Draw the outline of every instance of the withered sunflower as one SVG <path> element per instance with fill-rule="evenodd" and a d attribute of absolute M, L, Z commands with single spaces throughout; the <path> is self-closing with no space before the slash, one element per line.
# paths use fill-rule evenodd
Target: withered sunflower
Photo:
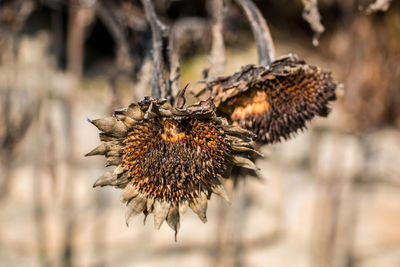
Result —
<path fill-rule="evenodd" d="M 206 218 L 207 202 L 213 192 L 230 202 L 221 182 L 223 178 L 228 178 L 233 165 L 253 169 L 257 168 L 247 155 L 254 152 L 251 139 L 254 135 L 250 132 L 237 126 L 228 125 L 226 119 L 220 118 L 215 115 L 215 107 L 211 100 L 203 101 L 193 105 L 183 108 L 184 98 L 180 99 L 178 107 L 172 108 L 167 100 L 147 97 L 137 103 L 131 104 L 128 108 L 115 111 L 112 117 L 90 121 L 101 131 L 100 136 L 101 144 L 85 156 L 104 155 L 107 159 L 107 166 L 113 165 L 117 166 L 114 170 L 107 172 L 94 183 L 94 187 L 110 185 L 123 189 L 122 200 L 127 205 L 126 216 L 127 225 L 132 216 L 142 213 L 146 216 L 152 212 L 154 216 L 154 225 L 158 230 L 165 219 L 176 234 L 180 226 L 180 219 L 189 206 L 205 224 Z"/>
<path fill-rule="evenodd" d="M 275 143 L 289 138 L 300 129 L 304 128 L 307 121 L 311 120 L 315 116 L 327 116 L 329 112 L 328 102 L 336 99 L 335 90 L 337 86 L 333 80 L 330 72 L 326 72 L 315 66 L 309 65 L 295 56 L 289 55 L 276 60 L 268 66 L 247 65 L 231 76 L 221 77 L 206 83 L 206 87 L 199 91 L 196 96 L 201 99 L 212 96 L 219 112 L 230 119 L 234 124 L 249 130 L 256 134 L 256 140 L 261 143 Z"/>

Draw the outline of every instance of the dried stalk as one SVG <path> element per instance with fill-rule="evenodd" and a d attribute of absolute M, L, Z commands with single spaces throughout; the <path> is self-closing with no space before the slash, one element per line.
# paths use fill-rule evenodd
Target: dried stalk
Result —
<path fill-rule="evenodd" d="M 207 78 L 215 78 L 224 74 L 226 59 L 225 48 L 222 30 L 223 30 L 223 16 L 224 0 L 210 0 L 210 8 L 212 12 L 213 23 L 212 28 L 212 44 L 210 56 L 210 65 L 208 69 Z M 225 207 L 226 203 L 218 202 L 218 214 L 216 227 L 215 232 L 215 239 L 213 252 L 211 255 L 211 263 L 214 267 L 223 264 L 224 244 L 226 241 L 224 230 L 227 224 L 227 211 Z"/>
<path fill-rule="evenodd" d="M 275 56 L 274 46 L 272 38 L 267 24 L 264 18 L 259 10 L 255 4 L 250 0 L 235 0 L 243 10 L 249 22 L 253 32 L 256 41 L 259 63 L 259 65 L 268 65 L 274 60 Z"/>
<path fill-rule="evenodd" d="M 223 30 L 223 11 L 224 5 L 223 0 L 212 0 L 211 4 L 213 19 L 214 22 L 212 28 L 212 45 L 210 59 L 209 76 L 214 78 L 223 75 L 225 67 L 226 59 L 224 42 L 222 30 Z"/>
<path fill-rule="evenodd" d="M 152 84 L 152 96 L 156 98 L 167 97 L 167 86 L 165 80 L 164 73 L 164 69 L 163 48 L 163 44 L 162 39 L 168 31 L 168 27 L 161 23 L 158 19 L 156 15 L 154 7 L 151 0 L 141 0 L 143 5 L 146 16 L 151 28 L 152 32 L 153 56 L 153 64 L 154 66 Z"/>
<path fill-rule="evenodd" d="M 172 28 L 171 32 L 169 36 L 169 42 L 168 46 L 169 60 L 170 76 L 169 78 L 171 95 L 172 95 L 171 103 L 173 103 L 176 97 L 177 97 L 180 90 L 180 68 L 179 53 L 174 40 L 174 36 L 173 32 L 175 28 Z"/>
<path fill-rule="evenodd" d="M 108 30 L 117 45 L 117 58 L 123 59 L 119 61 L 116 68 L 120 69 L 124 64 L 120 64 L 122 60 L 129 60 L 130 57 L 129 52 L 129 44 L 123 31 L 122 25 L 119 24 L 113 11 L 111 10 L 102 3 L 102 1 L 97 1 L 95 6 L 96 10 L 96 14 L 98 15 L 100 19 Z"/>
<path fill-rule="evenodd" d="M 318 44 L 318 38 L 325 30 L 325 29 L 321 22 L 321 17 L 318 8 L 318 0 L 302 0 L 302 1 L 304 8 L 302 15 L 304 19 L 305 20 L 309 23 L 311 28 L 315 33 L 315 35 L 313 39 L 313 43 L 316 47 Z"/>
<path fill-rule="evenodd" d="M 65 223 L 64 227 L 63 258 L 63 266 L 72 266 L 74 254 L 73 247 L 73 241 L 75 237 L 76 219 L 74 215 L 75 203 L 75 194 L 76 180 L 75 176 L 76 164 L 76 144 L 74 116 L 74 111 L 77 103 L 76 99 L 82 75 L 83 58 L 84 48 L 85 28 L 91 21 L 93 9 L 85 8 L 80 5 L 78 0 L 74 0 L 70 2 L 69 9 L 68 34 L 67 47 L 67 70 L 72 75 L 73 83 L 67 99 L 64 103 L 65 105 L 65 112 L 64 123 L 66 131 L 66 141 L 68 145 L 67 154 L 67 161 L 68 167 L 66 176 L 67 178 L 65 187 L 69 189 L 65 193 L 63 201 L 63 214 Z"/>

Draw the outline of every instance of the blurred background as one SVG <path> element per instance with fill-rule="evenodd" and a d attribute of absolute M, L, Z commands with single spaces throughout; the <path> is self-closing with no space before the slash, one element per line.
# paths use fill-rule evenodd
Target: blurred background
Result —
<path fill-rule="evenodd" d="M 295 138 L 284 143 L 262 147 L 265 158 L 258 161 L 260 178 L 250 177 L 242 179 L 231 198 L 231 206 L 214 196 L 209 203 L 208 222 L 204 225 L 191 210 L 184 216 L 176 244 L 173 232 L 165 223 L 159 231 L 153 229 L 152 217 L 143 226 L 143 215 L 135 218 L 128 229 L 124 219 L 124 206 L 120 201 L 120 191 L 110 187 L 93 189 L 92 184 L 105 170 L 103 157 L 86 158 L 82 156 L 100 143 L 97 129 L 86 121 L 110 115 L 113 109 L 123 107 L 149 94 L 152 70 L 151 51 L 151 32 L 140 2 L 119 0 L 0 0 L 0 266 L 207 266 L 400 267 L 400 1 L 318 0 L 322 25 L 310 25 L 302 16 L 304 3 L 317 1 L 283 0 L 254 0 L 267 21 L 276 47 L 277 56 L 293 53 L 307 62 L 332 72 L 336 80 L 344 85 L 344 95 L 332 105 L 332 111 L 328 118 L 317 118 L 308 124 L 308 129 Z M 181 63 L 181 86 L 201 80 L 203 70 L 209 66 L 212 37 L 212 1 L 154 0 L 155 11 L 162 22 L 174 29 L 174 39 Z M 224 10 L 223 33 L 226 49 L 225 74 L 231 74 L 247 64 L 257 63 L 257 51 L 247 19 L 234 1 L 227 1 Z M 313 29 L 322 32 L 317 40 Z"/>

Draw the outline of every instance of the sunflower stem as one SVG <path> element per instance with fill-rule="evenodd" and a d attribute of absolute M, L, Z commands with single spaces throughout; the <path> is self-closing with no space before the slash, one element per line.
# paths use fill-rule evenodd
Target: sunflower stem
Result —
<path fill-rule="evenodd" d="M 275 51 L 273 41 L 270 32 L 269 28 L 264 18 L 259 10 L 255 4 L 250 0 L 235 0 L 237 3 L 243 10 L 249 22 L 253 32 L 254 37 L 256 42 L 258 55 L 259 65 L 268 65 L 274 60 L 275 56 Z"/>
<path fill-rule="evenodd" d="M 163 46 L 163 36 L 166 36 L 168 31 L 168 27 L 160 22 L 157 17 L 154 7 L 151 0 L 141 0 L 143 5 L 146 17 L 150 25 L 152 32 L 152 42 L 153 50 L 152 48 L 153 62 L 153 68 L 152 91 L 152 95 L 154 98 L 167 97 L 167 88 L 165 79 L 164 74 L 164 69 Z"/>

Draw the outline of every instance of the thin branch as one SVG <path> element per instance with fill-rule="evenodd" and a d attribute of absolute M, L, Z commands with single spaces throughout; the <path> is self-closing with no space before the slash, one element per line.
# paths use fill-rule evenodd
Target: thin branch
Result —
<path fill-rule="evenodd" d="M 206 46 L 209 34 L 208 29 L 208 20 L 198 17 L 185 17 L 174 22 L 169 32 L 168 48 L 169 58 L 169 70 L 170 76 L 169 78 L 171 93 L 174 99 L 171 99 L 171 103 L 177 102 L 177 98 L 181 88 L 180 83 L 180 57 L 188 52 L 188 46 L 192 51 L 194 46 L 200 45 L 198 46 L 202 47 Z"/>
<path fill-rule="evenodd" d="M 256 41 L 259 61 L 259 65 L 268 65 L 274 60 L 275 56 L 274 46 L 272 38 L 267 24 L 264 18 L 259 10 L 255 4 L 250 0 L 235 0 L 240 6 L 243 10 L 246 16 L 249 21 L 251 27 Z"/>
<path fill-rule="evenodd" d="M 226 61 L 224 41 L 222 32 L 223 28 L 223 11 L 224 5 L 223 0 L 211 0 L 211 6 L 213 18 L 214 22 L 212 28 L 212 44 L 210 61 L 209 76 L 211 77 L 215 77 L 223 75 Z"/>
<path fill-rule="evenodd" d="M 318 1 L 316 0 L 302 0 L 302 1 L 304 8 L 302 15 L 304 19 L 305 20 L 309 23 L 311 28 L 315 33 L 315 35 L 313 39 L 313 43 L 316 47 L 318 44 L 318 38 L 325 30 L 325 29 L 321 22 L 321 17 L 318 8 Z"/>
<path fill-rule="evenodd" d="M 150 58 L 149 57 L 145 57 L 142 64 L 137 76 L 139 77 L 138 79 L 135 83 L 132 88 L 134 99 L 137 99 L 136 100 L 140 99 L 144 96 L 149 84 L 150 84 L 152 73 L 151 75 L 152 67 L 152 63 Z"/>
<path fill-rule="evenodd" d="M 116 19 L 112 11 L 103 4 L 102 1 L 97 1 L 95 6 L 96 8 L 96 12 L 100 19 L 108 30 L 111 35 L 116 43 L 118 47 L 119 50 L 123 55 L 124 56 L 129 58 L 129 44 L 123 31 L 123 29 Z"/>
<path fill-rule="evenodd" d="M 147 20 L 149 21 L 152 32 L 153 56 L 153 64 L 154 66 L 152 84 L 152 96 L 156 98 L 165 97 L 167 96 L 166 88 L 167 88 L 164 76 L 164 62 L 162 50 L 163 50 L 163 45 L 162 38 L 168 30 L 168 27 L 161 23 L 158 19 L 156 15 L 154 7 L 151 0 L 141 0 L 143 5 Z"/>
<path fill-rule="evenodd" d="M 109 31 L 114 40 L 117 44 L 119 46 L 124 47 L 127 51 L 129 47 L 129 45 L 122 30 L 121 31 L 121 27 L 116 20 L 112 11 L 105 6 L 102 2 L 103 1 L 97 1 L 95 6 L 96 8 L 96 12 L 102 22 Z"/>
<path fill-rule="evenodd" d="M 168 46 L 169 59 L 170 75 L 169 79 L 170 85 L 170 89 L 172 97 L 171 102 L 174 102 L 175 98 L 177 98 L 178 93 L 180 90 L 180 68 L 179 53 L 178 49 L 174 40 L 174 36 L 173 32 L 176 28 L 172 27 L 169 37 Z"/>

